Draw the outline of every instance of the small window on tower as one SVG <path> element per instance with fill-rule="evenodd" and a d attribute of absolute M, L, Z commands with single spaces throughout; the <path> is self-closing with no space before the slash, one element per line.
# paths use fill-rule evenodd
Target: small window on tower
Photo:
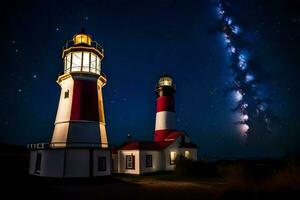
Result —
<path fill-rule="evenodd" d="M 69 90 L 68 90 L 66 92 L 65 90 L 64 98 L 66 98 L 64 99 L 69 98 Z"/>

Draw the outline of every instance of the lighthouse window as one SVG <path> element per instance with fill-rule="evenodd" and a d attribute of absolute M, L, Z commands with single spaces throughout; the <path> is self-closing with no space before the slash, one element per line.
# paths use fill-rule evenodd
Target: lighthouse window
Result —
<path fill-rule="evenodd" d="M 64 62 L 65 68 L 64 66 L 65 72 L 65 73 L 72 72 L 81 71 L 86 72 L 90 72 L 100 74 L 101 68 L 101 59 L 96 55 L 94 53 L 82 51 L 78 51 L 80 52 L 73 52 L 68 54 L 65 58 Z"/>
<path fill-rule="evenodd" d="M 96 56 L 93 54 L 91 54 L 91 72 L 94 72 L 95 74 L 96 70 Z"/>
<path fill-rule="evenodd" d="M 88 72 L 89 70 L 89 62 L 90 64 L 89 59 L 89 54 L 91 53 L 87 52 L 84 52 L 83 55 L 83 62 L 82 71 Z"/>
<path fill-rule="evenodd" d="M 152 167 L 152 155 L 146 155 L 146 167 Z"/>
<path fill-rule="evenodd" d="M 190 151 L 185 150 L 187 151 L 184 152 L 185 158 L 189 159 L 190 157 Z"/>
<path fill-rule="evenodd" d="M 69 72 L 70 71 L 71 63 L 71 53 L 67 55 L 65 59 L 65 72 Z"/>
<path fill-rule="evenodd" d="M 37 153 L 36 158 L 35 169 L 35 173 L 39 174 L 40 173 L 41 165 L 42 154 L 41 153 Z"/>
<path fill-rule="evenodd" d="M 106 157 L 98 157 L 98 171 L 106 171 Z"/>
<path fill-rule="evenodd" d="M 99 69 L 98 68 L 99 59 L 96 55 L 96 73 L 100 73 Z"/>
<path fill-rule="evenodd" d="M 69 98 L 69 90 L 67 90 L 68 91 L 65 91 L 64 96 L 65 100 L 67 98 Z"/>
<path fill-rule="evenodd" d="M 82 53 L 83 52 L 75 52 L 73 53 L 72 62 L 72 71 L 81 71 L 82 54 Z"/>
<path fill-rule="evenodd" d="M 170 165 L 174 165 L 175 164 L 176 156 L 176 152 L 175 151 L 171 151 L 170 154 Z"/>
<path fill-rule="evenodd" d="M 98 62 L 97 69 L 99 74 L 100 74 L 101 68 L 101 62 L 99 58 L 98 57 Z"/>
<path fill-rule="evenodd" d="M 134 164 L 135 158 L 135 156 L 131 155 L 127 155 L 126 158 L 126 169 L 135 169 L 135 164 L 134 166 L 135 162 Z"/>

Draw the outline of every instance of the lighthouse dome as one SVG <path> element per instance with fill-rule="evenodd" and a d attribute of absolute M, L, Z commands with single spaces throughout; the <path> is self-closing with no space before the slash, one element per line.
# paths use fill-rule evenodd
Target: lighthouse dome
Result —
<path fill-rule="evenodd" d="M 158 85 L 157 85 L 158 87 L 165 86 L 170 86 L 174 88 L 175 88 L 175 86 L 172 79 L 169 75 L 165 74 L 159 79 Z"/>
<path fill-rule="evenodd" d="M 101 75 L 101 62 L 104 56 L 104 51 L 102 47 L 95 41 L 93 41 L 91 35 L 87 34 L 83 31 L 73 36 L 73 39 L 67 42 L 63 49 L 62 57 L 64 64 L 64 73 L 85 73 Z"/>

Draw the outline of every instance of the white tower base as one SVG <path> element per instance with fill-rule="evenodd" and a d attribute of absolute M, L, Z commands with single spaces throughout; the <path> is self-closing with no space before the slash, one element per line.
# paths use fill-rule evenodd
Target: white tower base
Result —
<path fill-rule="evenodd" d="M 32 148 L 30 152 L 30 159 L 29 174 L 38 176 L 51 177 L 88 177 L 107 176 L 111 174 L 111 154 L 110 149 L 106 148 L 80 147 L 54 148 L 40 148 L 39 149 L 37 145 L 36 148 Z"/>

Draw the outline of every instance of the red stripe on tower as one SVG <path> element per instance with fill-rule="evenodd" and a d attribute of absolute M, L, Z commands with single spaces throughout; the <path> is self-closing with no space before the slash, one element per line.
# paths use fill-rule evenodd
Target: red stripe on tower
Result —
<path fill-rule="evenodd" d="M 97 80 L 93 81 L 87 80 L 74 80 L 74 91 L 72 107 L 70 120 L 78 120 L 95 121 L 99 121 L 98 104 Z"/>
<path fill-rule="evenodd" d="M 154 141 L 157 142 L 164 141 L 176 128 L 176 121 L 175 108 L 174 99 L 175 85 L 174 85 L 172 80 L 169 76 L 165 75 L 164 76 L 160 78 L 159 82 L 156 87 L 157 101 L 156 119 L 155 128 Z"/>
<path fill-rule="evenodd" d="M 157 98 L 157 107 L 156 111 L 158 112 L 165 111 L 170 111 L 175 112 L 174 101 L 173 97 L 171 96 L 161 96 Z"/>

